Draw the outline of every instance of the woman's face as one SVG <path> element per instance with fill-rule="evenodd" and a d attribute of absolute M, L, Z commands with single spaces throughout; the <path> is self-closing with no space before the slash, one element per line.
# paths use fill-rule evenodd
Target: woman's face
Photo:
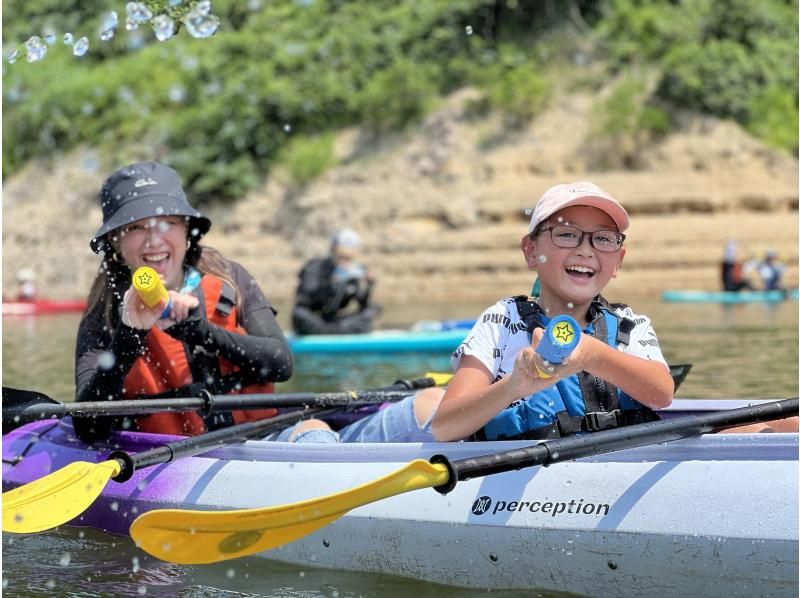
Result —
<path fill-rule="evenodd" d="M 148 218 L 137 221 L 110 233 L 111 241 L 114 246 L 132 272 L 142 266 L 148 266 L 154 269 L 161 277 L 166 287 L 171 290 L 178 290 L 183 282 L 183 264 L 187 250 L 187 223 L 185 218 L 174 216 Z"/>

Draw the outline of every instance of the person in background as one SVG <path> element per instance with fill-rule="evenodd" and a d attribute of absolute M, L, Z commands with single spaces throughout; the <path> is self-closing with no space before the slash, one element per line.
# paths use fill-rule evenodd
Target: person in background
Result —
<path fill-rule="evenodd" d="M 762 281 L 764 290 L 782 290 L 780 279 L 785 269 L 785 265 L 779 261 L 776 251 L 770 249 L 766 251 L 764 260 L 757 265 L 757 270 Z"/>
<path fill-rule="evenodd" d="M 91 249 L 103 257 L 78 329 L 76 349 L 76 401 L 96 401 L 140 398 L 150 396 L 196 396 L 202 389 L 215 394 L 235 392 L 271 392 L 273 382 L 285 381 L 291 376 L 293 364 L 287 341 L 275 319 L 275 311 L 247 269 L 199 242 L 212 222 L 189 204 L 176 171 L 157 162 L 142 162 L 119 169 L 106 180 L 99 194 L 104 222 L 90 242 Z M 163 413 L 121 420 L 105 417 L 74 419 L 75 431 L 85 443 L 105 439 L 116 426 L 150 432 L 192 435 L 247 420 L 275 415 L 275 409 L 215 414 L 205 418 L 195 413 Z M 132 273 L 142 265 L 155 269 L 169 293 L 169 299 L 149 309 L 131 286 Z"/>
<path fill-rule="evenodd" d="M 312 259 L 304 265 L 300 273 L 292 319 L 294 331 L 298 334 L 340 334 L 369 332 L 372 328 L 374 319 L 380 312 L 380 307 L 371 303 L 371 296 L 374 280 L 365 266 L 358 261 L 358 254 L 361 244 L 360 236 L 352 229 L 343 229 L 333 234 L 329 256 Z"/>
<path fill-rule="evenodd" d="M 16 272 L 17 292 L 15 300 L 22 302 L 34 302 L 37 298 L 37 290 L 35 272 L 29 268 L 22 268 Z"/>
<path fill-rule="evenodd" d="M 723 290 L 728 291 L 737 292 L 744 289 L 751 289 L 752 287 L 746 277 L 745 269 L 750 269 L 750 265 L 746 268 L 742 261 L 737 259 L 737 244 L 735 240 L 729 239 L 725 246 L 721 270 Z"/>

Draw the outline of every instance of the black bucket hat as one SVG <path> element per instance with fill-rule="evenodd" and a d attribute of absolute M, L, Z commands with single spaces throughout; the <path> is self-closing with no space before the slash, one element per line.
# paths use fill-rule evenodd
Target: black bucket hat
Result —
<path fill-rule="evenodd" d="M 184 216 L 189 218 L 190 239 L 196 243 L 210 228 L 212 222 L 189 204 L 177 173 L 171 168 L 156 162 L 140 162 L 122 168 L 113 173 L 104 183 L 100 192 L 100 203 L 103 214 L 103 224 L 90 242 L 90 247 L 96 254 L 105 249 L 106 236 L 109 232 L 139 220 L 161 216 Z"/>

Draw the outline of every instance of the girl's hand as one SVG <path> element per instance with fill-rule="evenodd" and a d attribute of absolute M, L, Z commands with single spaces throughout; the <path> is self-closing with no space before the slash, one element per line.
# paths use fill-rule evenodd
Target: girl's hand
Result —
<path fill-rule="evenodd" d="M 144 330 L 148 330 L 159 321 L 161 315 L 167 304 L 166 299 L 155 306 L 150 308 L 143 302 L 133 286 L 130 286 L 123 297 L 122 314 L 122 322 L 129 327 Z"/>
<path fill-rule="evenodd" d="M 169 303 L 170 309 L 169 314 L 162 319 L 157 320 L 155 324 L 159 329 L 164 330 L 179 322 L 186 320 L 190 312 L 200 304 L 198 298 L 190 294 L 181 294 L 175 291 L 169 291 Z M 160 308 L 162 313 L 167 304 L 163 304 Z"/>
<path fill-rule="evenodd" d="M 515 361 L 514 367 L 509 383 L 517 394 L 521 397 L 529 396 L 546 388 L 565 378 L 577 373 L 583 370 L 586 357 L 592 350 L 592 343 L 597 341 L 588 335 L 582 335 L 578 344 L 562 364 L 553 364 L 547 362 L 535 351 L 544 336 L 544 329 L 538 328 L 533 331 L 531 345 L 520 350 Z"/>

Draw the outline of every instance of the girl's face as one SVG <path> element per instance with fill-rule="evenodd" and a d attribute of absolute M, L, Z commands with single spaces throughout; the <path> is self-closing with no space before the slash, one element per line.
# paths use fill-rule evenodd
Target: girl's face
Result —
<path fill-rule="evenodd" d="M 522 240 L 522 248 L 529 268 L 537 271 L 542 287 L 541 298 L 555 300 L 565 305 L 582 306 L 589 303 L 596 295 L 600 294 L 611 279 L 616 277 L 625 255 L 624 246 L 614 252 L 617 230 L 612 218 L 600 209 L 588 206 L 570 206 L 551 216 L 537 228 L 541 231 L 532 239 L 529 234 Z M 570 248 L 563 246 L 576 243 L 580 239 L 579 245 Z M 592 234 L 598 231 L 609 231 L 609 234 Z M 601 251 L 595 247 L 599 247 L 613 251 Z"/>
<path fill-rule="evenodd" d="M 174 216 L 148 218 L 137 221 L 110 233 L 111 241 L 128 267 L 133 271 L 142 266 L 150 266 L 160 275 L 166 287 L 172 290 L 178 290 L 183 282 L 183 264 L 187 250 L 187 223 L 185 218 Z"/>

